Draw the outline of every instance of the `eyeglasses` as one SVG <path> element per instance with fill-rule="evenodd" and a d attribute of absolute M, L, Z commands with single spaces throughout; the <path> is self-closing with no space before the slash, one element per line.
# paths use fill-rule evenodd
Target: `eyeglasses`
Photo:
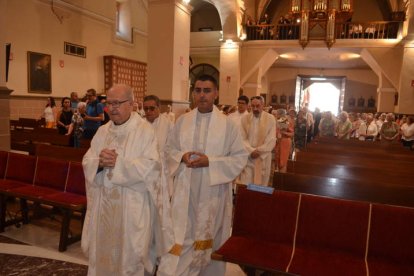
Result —
<path fill-rule="evenodd" d="M 158 108 L 155 106 L 147 106 L 143 107 L 143 108 L 145 112 L 151 111 L 154 111 Z"/>
<path fill-rule="evenodd" d="M 193 91 L 198 94 L 200 94 L 202 92 L 206 94 L 211 92 L 214 90 L 211 88 L 203 88 L 195 87 Z"/>
<path fill-rule="evenodd" d="M 110 107 L 116 108 L 120 107 L 120 105 L 124 103 L 129 101 L 130 100 L 125 100 L 123 101 L 107 101 L 106 104 L 109 108 Z"/>

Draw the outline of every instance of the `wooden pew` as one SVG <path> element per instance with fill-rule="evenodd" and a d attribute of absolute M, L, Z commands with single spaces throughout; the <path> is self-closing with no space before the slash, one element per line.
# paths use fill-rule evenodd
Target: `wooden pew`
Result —
<path fill-rule="evenodd" d="M 414 208 L 401 207 L 357 201 L 331 198 L 276 190 L 263 193 L 241 187 L 236 197 L 232 235 L 220 248 L 212 253 L 211 259 L 230 262 L 270 272 L 291 273 L 304 276 L 311 275 L 414 275 L 414 239 L 412 234 L 414 230 Z"/>
<path fill-rule="evenodd" d="M 301 161 L 288 161 L 287 171 L 294 174 L 314 175 L 316 176 L 331 177 L 354 180 L 368 180 L 379 183 L 396 184 L 414 186 L 414 170 L 409 170 L 409 167 L 388 168 L 387 166 L 381 167 L 366 167 L 364 162 L 356 162 L 351 165 L 340 165 L 332 163 L 313 163 Z"/>
<path fill-rule="evenodd" d="M 0 232 L 4 232 L 5 227 L 9 226 L 21 221 L 26 224 L 30 222 L 27 201 L 31 201 L 38 206 L 39 204 L 51 206 L 60 210 L 63 216 L 61 224 L 59 247 L 59 251 L 65 251 L 68 245 L 80 240 L 81 236 L 80 233 L 76 234 L 71 233 L 70 228 L 70 222 L 76 212 L 81 214 L 81 221 L 83 221 L 86 210 L 86 199 L 85 182 L 83 170 L 81 163 L 27 155 L 0 151 L 0 174 L 4 174 L 0 181 Z M 6 219 L 7 209 L 7 197 L 14 197 L 20 199 L 22 216 L 11 220 Z"/>
<path fill-rule="evenodd" d="M 33 155 L 53 158 L 71 161 L 82 162 L 82 159 L 84 155 L 88 149 L 86 148 L 76 148 L 64 146 L 60 146 L 44 144 L 35 144 L 34 149 L 34 153 Z"/>
<path fill-rule="evenodd" d="M 303 161 L 308 163 L 327 164 L 349 165 L 350 166 L 361 164 L 365 167 L 370 168 L 377 168 L 386 167 L 390 169 L 397 169 L 401 167 L 409 167 L 413 165 L 413 162 L 403 159 L 394 159 L 390 160 L 389 158 L 385 159 L 373 159 L 367 156 L 360 156 L 338 155 L 334 155 L 330 153 L 322 152 L 313 152 L 301 151 L 296 154 L 296 161 Z"/>
<path fill-rule="evenodd" d="M 32 130 L 22 129 L 15 129 L 10 131 L 11 139 L 11 149 L 29 152 L 29 154 L 34 154 L 34 150 L 35 144 L 41 143 L 46 144 L 65 146 L 70 147 L 70 136 L 62 135 L 59 134 L 56 129 L 36 128 Z"/>
<path fill-rule="evenodd" d="M 59 134 L 57 129 L 39 128 L 35 128 L 31 135 L 31 139 L 32 143 L 42 143 L 55 145 L 66 146 L 70 146 L 70 136 L 64 135 Z"/>
<path fill-rule="evenodd" d="M 410 151 L 403 148 L 394 149 L 393 147 L 381 147 L 369 146 L 370 142 L 365 142 L 366 144 L 355 146 L 351 144 L 338 143 L 326 144 L 311 144 L 303 151 L 310 152 L 324 152 L 336 155 L 355 156 L 366 156 L 371 158 L 386 159 L 392 158 L 409 160 L 414 162 L 414 154 Z"/>
<path fill-rule="evenodd" d="M 378 182 L 368 179 L 359 180 L 349 179 L 344 179 L 332 177 L 327 177 L 311 175 L 284 173 L 275 172 L 273 176 L 273 187 L 280 190 L 304 193 L 352 200 L 356 200 L 395 205 L 414 207 L 414 185 L 408 185 L 390 184 Z"/>

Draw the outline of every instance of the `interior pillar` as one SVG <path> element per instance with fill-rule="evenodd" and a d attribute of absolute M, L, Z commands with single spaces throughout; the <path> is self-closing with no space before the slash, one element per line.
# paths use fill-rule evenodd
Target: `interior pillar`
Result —
<path fill-rule="evenodd" d="M 259 96 L 260 94 L 261 88 L 261 84 L 255 83 L 245 83 L 242 88 L 243 88 L 243 95 L 245 95 L 249 98 L 253 97 L 254 96 Z"/>
<path fill-rule="evenodd" d="M 219 102 L 221 104 L 230 105 L 234 105 L 237 103 L 237 99 L 239 95 L 240 85 L 240 48 L 239 43 L 231 42 L 224 42 L 220 49 L 220 79 Z"/>
<path fill-rule="evenodd" d="M 377 103 L 377 112 L 384 113 L 391 113 L 395 111 L 395 105 L 394 107 L 395 99 L 396 89 L 392 88 L 380 88 L 376 91 L 378 92 Z"/>
<path fill-rule="evenodd" d="M 8 89 L 6 83 L 6 54 L 5 56 L 7 39 L 6 34 L 7 26 L 7 22 L 5 14 L 7 13 L 7 1 L 0 1 L 0 25 L 2 29 L 0 32 L 0 150 L 10 150 L 10 94 L 13 90 Z"/>
<path fill-rule="evenodd" d="M 190 33 L 191 13 L 192 7 L 179 0 L 150 0 L 148 7 L 148 90 L 147 94 L 153 94 L 158 96 L 163 104 L 171 104 L 173 112 L 179 115 L 189 106 L 189 73 Z"/>
<path fill-rule="evenodd" d="M 414 2 L 410 1 L 407 14 L 408 27 L 407 31 L 408 35 L 405 39 L 404 51 L 403 56 L 401 69 L 401 73 L 399 82 L 398 97 L 398 105 L 396 109 L 396 112 L 404 114 L 414 114 L 414 49 L 414 45 L 412 42 L 414 38 Z"/>

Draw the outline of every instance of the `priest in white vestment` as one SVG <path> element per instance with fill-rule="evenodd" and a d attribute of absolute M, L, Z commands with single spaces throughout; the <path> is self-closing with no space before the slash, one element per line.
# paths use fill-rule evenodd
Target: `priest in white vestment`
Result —
<path fill-rule="evenodd" d="M 168 105 L 167 107 L 167 111 L 164 113 L 169 119 L 172 123 L 175 123 L 175 115 L 172 111 L 172 109 L 171 105 Z"/>
<path fill-rule="evenodd" d="M 88 275 L 104 276 L 108 275 L 146 275 L 146 271 L 153 273 L 155 256 L 150 254 L 150 247 L 153 239 L 155 206 L 153 199 L 153 193 L 160 177 L 160 165 L 156 139 L 152 127 L 133 110 L 133 98 L 132 89 L 125 85 L 116 85 L 107 92 L 107 104 L 111 121 L 99 128 L 91 143 L 91 147 L 85 155 L 82 162 L 85 175 L 88 205 L 82 236 L 82 248 L 89 259 Z"/>
<path fill-rule="evenodd" d="M 151 124 L 155 132 L 156 137 L 158 142 L 158 150 L 160 154 L 160 158 L 163 166 L 163 170 L 167 176 L 169 175 L 167 166 L 163 163 L 166 159 L 165 152 L 165 146 L 168 136 L 172 130 L 174 123 L 170 119 L 165 113 L 160 114 L 160 101 L 158 97 L 154 95 L 148 95 L 144 97 L 143 108 L 145 113 L 145 117 L 147 121 Z M 170 176 L 168 180 L 168 185 L 170 197 L 172 193 L 172 179 Z"/>
<path fill-rule="evenodd" d="M 230 235 L 232 211 L 232 198 L 231 187 L 233 179 L 240 173 L 246 163 L 248 154 L 244 147 L 238 127 L 214 106 L 214 100 L 218 97 L 217 83 L 215 79 L 207 75 L 202 75 L 196 81 L 193 93 L 197 108 L 179 118 L 168 140 L 167 145 L 168 160 L 170 172 L 174 177 L 174 187 L 171 203 L 175 244 L 168 253 L 162 257 L 157 275 L 193 275 L 220 276 L 225 274 L 225 263 L 211 260 L 210 255 L 222 245 Z"/>
<path fill-rule="evenodd" d="M 232 120 L 240 127 L 241 127 L 241 118 L 245 115 L 249 114 L 248 110 L 249 99 L 247 96 L 243 95 L 240 95 L 237 102 L 237 111 L 232 113 L 227 116 Z"/>
<path fill-rule="evenodd" d="M 248 160 L 247 165 L 241 174 L 240 179 L 242 183 L 246 184 L 253 183 L 259 185 L 268 186 L 271 171 L 272 151 L 274 149 L 276 141 L 276 121 L 273 115 L 263 111 L 264 101 L 263 97 L 259 96 L 256 96 L 251 99 L 251 104 L 252 112 L 242 118 L 241 122 L 242 130 L 242 134 L 245 146 L 247 150 L 250 154 Z"/>
<path fill-rule="evenodd" d="M 143 105 L 143 109 L 145 113 L 145 119 L 150 123 L 154 130 L 157 141 L 157 146 L 162 167 L 162 171 L 159 185 L 157 186 L 155 202 L 159 213 L 158 220 L 161 227 L 157 227 L 156 230 L 162 231 L 156 233 L 155 239 L 157 254 L 159 256 L 168 252 L 168 251 L 174 243 L 172 227 L 170 203 L 170 198 L 172 194 L 173 183 L 172 178 L 169 173 L 168 167 L 166 162 L 167 158 L 165 152 L 165 145 L 168 137 L 171 132 L 174 125 L 164 112 L 162 115 L 160 112 L 160 99 L 155 95 L 148 95 L 144 97 Z"/>

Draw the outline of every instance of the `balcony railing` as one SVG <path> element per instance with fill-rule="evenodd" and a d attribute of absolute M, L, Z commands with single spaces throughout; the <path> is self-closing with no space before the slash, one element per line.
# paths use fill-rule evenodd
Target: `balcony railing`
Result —
<path fill-rule="evenodd" d="M 246 26 L 246 30 L 247 40 L 295 40 L 299 38 L 300 30 L 300 24 L 279 24 L 277 25 L 258 25 Z"/>
<path fill-rule="evenodd" d="M 398 21 L 376 21 L 374 22 L 358 22 L 336 23 L 335 26 L 335 39 L 394 39 L 398 37 L 399 30 L 402 26 L 402 22 Z M 283 24 L 273 25 L 270 24 L 266 25 L 256 25 L 246 26 L 246 40 L 298 40 L 300 35 L 300 24 Z M 312 40 L 312 29 L 309 32 L 309 40 Z M 321 40 L 319 36 L 317 40 Z"/>
<path fill-rule="evenodd" d="M 384 21 L 379 21 L 375 22 L 371 22 L 365 23 L 360 22 L 338 23 L 335 26 L 335 38 L 338 39 L 393 39 L 397 38 L 401 22 L 395 21 L 386 22 Z"/>

